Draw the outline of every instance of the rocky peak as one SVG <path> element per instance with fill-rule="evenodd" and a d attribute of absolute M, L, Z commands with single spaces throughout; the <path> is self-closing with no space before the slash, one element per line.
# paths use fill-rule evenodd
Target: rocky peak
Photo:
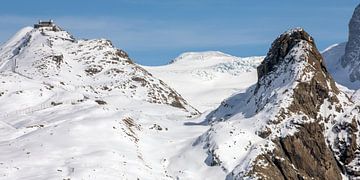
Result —
<path fill-rule="evenodd" d="M 304 41 L 310 45 L 315 48 L 315 46 L 313 38 L 305 31 L 301 28 L 296 28 L 286 32 L 281 35 L 273 42 L 269 51 L 266 57 L 259 67 L 257 68 L 258 70 L 258 78 L 259 80 L 265 76 L 266 75 L 275 70 L 282 63 L 283 63 L 286 57 L 296 45 L 297 45 L 302 41 Z M 315 56 L 320 56 L 320 54 L 316 52 Z M 323 59 L 319 58 L 317 58 L 321 60 L 320 64 L 323 64 L 322 60 Z"/>
<path fill-rule="evenodd" d="M 206 137 L 210 139 L 224 129 L 228 123 L 237 128 L 248 127 L 254 132 L 256 138 L 261 138 L 271 144 L 274 148 L 268 151 L 260 152 L 251 160 L 253 164 L 248 169 L 250 163 L 238 164 L 229 175 L 230 179 L 245 179 L 249 177 L 261 179 L 300 179 L 341 179 L 342 168 L 347 167 L 346 173 L 356 174 L 351 164 L 356 160 L 356 136 L 353 129 L 348 131 L 349 143 L 354 145 L 349 145 L 329 147 L 328 143 L 342 141 L 340 131 L 330 129 L 340 122 L 336 118 L 341 118 L 341 114 L 353 108 L 351 100 L 337 88 L 334 81 L 327 71 L 322 57 L 317 49 L 313 38 L 302 29 L 298 28 L 280 35 L 273 43 L 265 59 L 258 68 L 259 75 L 257 84 L 244 93 L 237 94 L 223 102 L 219 108 L 209 115 L 208 121 L 212 123 L 214 133 L 210 132 Z M 216 148 L 209 149 L 209 157 L 214 157 L 212 162 L 217 162 L 221 165 L 223 158 Z M 248 154 L 255 153 L 251 149 Z M 220 143 L 216 146 L 224 145 Z M 334 155 L 334 151 L 339 153 Z M 247 136 L 251 136 L 251 132 Z"/>
<path fill-rule="evenodd" d="M 325 99 L 329 99 L 332 101 L 337 101 L 337 97 L 333 96 L 339 93 L 334 81 L 326 69 L 324 61 L 321 55 L 317 49 L 313 38 L 304 30 L 299 28 L 288 31 L 279 36 L 273 43 L 265 59 L 258 68 L 258 81 L 255 93 L 260 89 L 264 91 L 271 91 L 287 84 L 294 91 L 290 93 L 292 103 L 289 107 L 289 110 L 296 113 L 300 112 L 304 113 L 312 118 L 316 119 L 320 107 Z M 262 101 L 263 97 L 262 95 L 258 101 Z"/>
<path fill-rule="evenodd" d="M 256 85 L 248 90 L 248 97 L 240 99 L 246 100 L 247 105 L 257 107 L 247 110 L 243 110 L 247 116 L 251 116 L 276 105 L 279 117 L 283 117 L 284 115 L 291 116 L 291 114 L 305 114 L 311 119 L 317 119 L 317 115 L 325 99 L 329 99 L 332 102 L 338 102 L 336 95 L 339 94 L 339 90 L 336 86 L 334 81 L 326 69 L 324 61 L 321 55 L 317 49 L 313 38 L 304 30 L 300 28 L 296 28 L 288 31 L 279 36 L 273 43 L 267 55 L 261 64 L 257 67 L 258 75 L 258 81 Z M 216 119 L 226 119 L 240 110 L 235 108 L 240 101 L 234 100 L 239 96 L 234 96 L 224 102 L 211 116 L 212 121 L 216 121 Z M 225 111 L 227 115 L 223 117 Z"/>
<path fill-rule="evenodd" d="M 360 80 L 360 28 L 360 5 L 358 5 L 355 9 L 355 10 L 349 23 L 349 34 L 348 41 L 346 45 L 345 52 L 344 56 L 341 59 L 341 64 L 344 68 L 347 67 L 350 69 L 350 73 L 349 77 L 351 82 L 358 81 Z"/>
<path fill-rule="evenodd" d="M 275 40 L 267 56 L 263 62 L 258 68 L 259 77 L 255 93 L 256 102 L 258 107 L 263 107 L 269 103 L 271 107 L 264 110 L 276 112 L 275 120 L 268 121 L 275 123 L 274 125 L 268 124 L 264 131 L 260 131 L 259 135 L 263 137 L 271 137 L 272 142 L 276 144 L 275 150 L 269 154 L 257 157 L 267 161 L 272 165 L 264 167 L 255 166 L 253 174 L 260 173 L 269 175 L 278 171 L 280 175 L 278 179 L 341 179 L 340 173 L 346 173 L 354 177 L 358 176 L 358 170 L 354 170 L 353 164 L 357 159 L 356 150 L 359 146 L 356 144 L 357 140 L 356 132 L 358 131 L 351 119 L 356 119 L 357 110 L 352 110 L 354 107 L 350 99 L 338 89 L 333 79 L 328 72 L 322 57 L 317 49 L 312 37 L 302 29 L 295 29 L 285 33 Z M 271 133 L 281 126 L 275 125 L 283 123 L 296 127 L 296 133 L 287 135 L 280 137 Z M 343 131 L 348 139 L 347 145 L 337 145 L 340 141 L 344 142 L 338 128 L 345 126 L 353 128 Z M 345 120 L 336 118 L 341 114 L 350 110 L 354 112 L 340 116 L 349 117 Z M 329 148 L 327 142 L 333 142 L 333 147 Z M 283 103 L 277 111 L 274 106 Z M 279 162 L 275 157 L 281 157 L 285 159 Z M 288 88 L 285 91 L 280 89 Z M 330 127 L 335 127 L 332 131 Z M 327 136 L 332 133 L 333 135 Z"/>

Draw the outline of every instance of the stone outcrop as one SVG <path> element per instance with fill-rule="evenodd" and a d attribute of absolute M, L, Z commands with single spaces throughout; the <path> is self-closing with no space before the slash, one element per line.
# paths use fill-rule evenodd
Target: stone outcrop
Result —
<path fill-rule="evenodd" d="M 325 138 L 323 135 L 324 127 L 317 123 L 302 124 L 298 132 L 292 136 L 287 136 L 289 137 L 275 139 L 273 140 L 278 147 L 273 152 L 261 155 L 257 157 L 255 165 L 247 175 L 248 176 L 260 179 L 276 180 L 299 179 L 331 179 L 338 180 L 342 179 L 341 175 L 341 171 L 333 154 L 325 142 Z M 268 164 L 265 166 L 259 165 L 259 162 L 264 162 L 261 164 Z M 235 175 L 234 179 L 240 179 L 243 177 L 236 177 Z"/>

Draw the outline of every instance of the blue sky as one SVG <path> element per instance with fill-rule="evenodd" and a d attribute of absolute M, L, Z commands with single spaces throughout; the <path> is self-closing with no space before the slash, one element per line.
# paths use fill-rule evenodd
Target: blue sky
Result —
<path fill-rule="evenodd" d="M 272 41 L 281 33 L 293 27 L 303 27 L 314 37 L 320 51 L 332 44 L 346 41 L 348 29 L 347 27 L 353 11 L 359 2 L 355 0 L 276 0 L 272 1 L 268 0 L 63 0 L 59 1 L 41 0 L 24 0 L 10 1 L 6 0 L 1 2 L 0 11 L 0 42 L 4 42 L 22 27 L 32 25 L 40 19 L 54 19 L 56 23 L 78 38 L 108 38 L 119 48 L 126 50 L 133 59 L 140 64 L 151 65 L 165 64 L 183 52 L 192 51 L 219 50 L 233 55 L 240 56 L 266 55 Z"/>

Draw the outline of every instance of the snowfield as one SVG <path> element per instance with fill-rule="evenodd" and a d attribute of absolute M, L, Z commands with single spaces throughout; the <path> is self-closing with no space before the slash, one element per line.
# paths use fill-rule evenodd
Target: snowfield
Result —
<path fill-rule="evenodd" d="M 219 103 L 235 93 L 244 92 L 246 89 L 257 81 L 257 75 L 256 68 L 264 58 L 263 56 L 241 58 L 215 51 L 211 51 L 207 52 L 195 52 L 183 53 L 169 64 L 162 66 L 144 66 L 144 68 L 157 77 L 161 79 L 175 89 L 193 106 L 200 111 L 204 112 L 212 110 L 221 104 Z"/>

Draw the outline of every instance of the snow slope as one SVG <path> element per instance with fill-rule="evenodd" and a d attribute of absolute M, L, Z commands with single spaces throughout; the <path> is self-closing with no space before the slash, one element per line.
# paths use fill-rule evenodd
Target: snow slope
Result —
<path fill-rule="evenodd" d="M 169 64 L 168 65 L 151 67 L 147 66 L 142 66 L 156 77 L 158 77 L 175 89 L 193 106 L 200 111 L 203 112 L 211 110 L 217 107 L 221 102 L 223 100 L 236 92 L 241 92 L 256 82 L 257 77 L 256 68 L 260 63 L 264 57 L 251 57 L 241 58 L 215 51 L 210 51 L 206 52 L 193 52 L 183 53 Z"/>

